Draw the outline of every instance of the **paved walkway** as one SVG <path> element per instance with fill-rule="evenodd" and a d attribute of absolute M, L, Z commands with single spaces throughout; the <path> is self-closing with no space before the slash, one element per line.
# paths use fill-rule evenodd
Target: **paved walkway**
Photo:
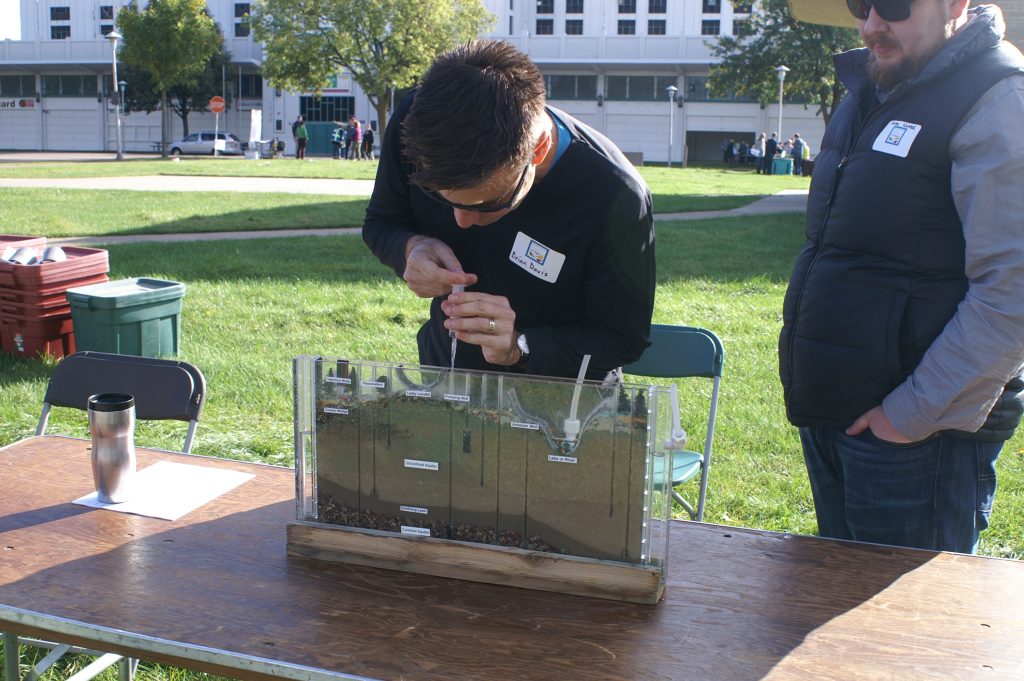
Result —
<path fill-rule="evenodd" d="M 44 178 L 21 179 L 0 177 L 0 187 L 33 187 L 79 189 L 146 191 L 177 191 L 272 192 L 327 195 L 368 196 L 372 193 L 373 180 L 342 180 L 334 179 L 185 176 L 152 176 L 48 179 Z M 218 240 L 234 240 L 307 236 L 329 236 L 359 234 L 359 228 L 334 228 L 330 229 L 308 229 L 137 235 L 93 236 L 49 239 L 54 245 L 77 245 Z M 784 190 L 779 193 L 731 210 L 656 214 L 657 222 L 800 212 L 806 211 L 807 190 Z"/>

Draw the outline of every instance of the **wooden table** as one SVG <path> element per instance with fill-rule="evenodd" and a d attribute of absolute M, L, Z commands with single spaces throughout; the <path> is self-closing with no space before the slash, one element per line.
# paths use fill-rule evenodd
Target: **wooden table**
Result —
<path fill-rule="evenodd" d="M 1024 678 L 1024 563 L 818 539 L 703 524 L 674 523 L 667 597 L 658 606 L 642 606 L 290 558 L 285 553 L 285 523 L 296 515 L 292 470 L 139 449 L 140 468 L 162 459 L 248 471 L 257 477 L 174 523 L 70 504 L 93 489 L 85 440 L 42 436 L 0 449 L 0 628 L 241 678 L 336 679 L 350 675 L 386 679 L 759 679 L 764 677 L 822 679 Z"/>

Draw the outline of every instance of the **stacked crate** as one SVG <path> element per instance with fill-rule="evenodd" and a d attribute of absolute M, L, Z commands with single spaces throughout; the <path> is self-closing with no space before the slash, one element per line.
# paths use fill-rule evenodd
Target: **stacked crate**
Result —
<path fill-rule="evenodd" d="M 4 352 L 25 358 L 40 355 L 63 356 L 75 352 L 71 309 L 66 298 L 66 289 L 106 281 L 109 266 L 107 250 L 68 246 L 62 249 L 68 258 L 64 261 L 25 265 L 16 264 L 0 260 L 0 348 Z M 9 246 L 31 246 L 41 254 L 46 240 L 0 235 L 0 251 Z"/>

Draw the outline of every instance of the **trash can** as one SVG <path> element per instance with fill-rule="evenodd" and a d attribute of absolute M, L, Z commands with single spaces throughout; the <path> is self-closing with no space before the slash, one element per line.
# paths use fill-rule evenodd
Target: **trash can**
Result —
<path fill-rule="evenodd" d="M 772 171 L 772 175 L 791 175 L 793 171 L 793 158 L 777 158 L 773 160 Z"/>
<path fill-rule="evenodd" d="M 75 337 L 75 344 L 78 351 L 90 350 L 148 357 L 164 357 L 177 355 L 180 347 L 181 314 L 185 285 L 177 282 L 147 278 L 133 278 L 68 289 L 66 295 L 71 308 Z"/>

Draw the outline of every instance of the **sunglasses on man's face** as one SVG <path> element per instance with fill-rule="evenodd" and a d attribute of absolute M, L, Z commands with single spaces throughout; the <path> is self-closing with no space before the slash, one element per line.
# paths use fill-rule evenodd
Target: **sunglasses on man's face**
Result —
<path fill-rule="evenodd" d="M 442 204 L 455 209 L 479 213 L 497 213 L 511 208 L 515 203 L 525 182 L 527 174 L 532 162 L 528 162 L 524 168 L 519 178 L 518 182 L 508 199 L 499 203 L 491 204 L 483 204 L 467 205 L 455 203 L 445 198 L 436 191 L 426 191 L 427 196 Z"/>
<path fill-rule="evenodd" d="M 906 20 L 910 17 L 913 0 L 847 0 L 847 5 L 852 15 L 859 20 L 867 20 L 873 6 L 880 18 L 888 22 L 897 22 Z"/>

